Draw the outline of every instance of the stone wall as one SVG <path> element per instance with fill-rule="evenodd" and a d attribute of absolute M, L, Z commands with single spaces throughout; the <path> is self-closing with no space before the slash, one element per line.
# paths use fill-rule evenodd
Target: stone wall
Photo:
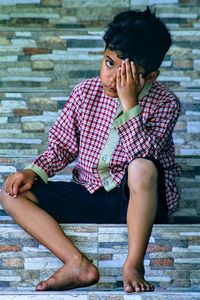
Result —
<path fill-rule="evenodd" d="M 104 26 L 107 21 L 112 18 L 113 15 L 123 10 L 133 8 L 143 8 L 149 5 L 152 7 L 157 7 L 158 12 L 165 21 L 169 21 L 176 27 L 199 27 L 199 11 L 198 13 L 199 0 L 118 0 L 114 1 L 110 0 L 104 0 L 100 1 L 92 0 L 1 0 L 1 18 L 0 23 L 4 26 L 14 27 L 16 26 L 40 28 L 42 27 L 49 28 L 80 28 L 86 26 Z"/>

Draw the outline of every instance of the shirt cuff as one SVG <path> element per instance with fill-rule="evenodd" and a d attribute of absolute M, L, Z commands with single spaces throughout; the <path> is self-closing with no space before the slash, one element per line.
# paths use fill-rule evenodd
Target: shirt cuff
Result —
<path fill-rule="evenodd" d="M 142 111 L 142 109 L 139 104 L 135 106 L 129 110 L 125 112 L 114 120 L 113 124 L 115 128 L 117 128 L 123 125 L 127 122 L 134 117 L 135 117 L 141 113 Z"/>
<path fill-rule="evenodd" d="M 24 169 L 24 170 L 29 169 L 36 173 L 46 184 L 48 181 L 48 176 L 46 172 L 42 169 L 38 167 L 38 166 L 34 164 L 29 164 L 31 165 L 27 165 Z"/>

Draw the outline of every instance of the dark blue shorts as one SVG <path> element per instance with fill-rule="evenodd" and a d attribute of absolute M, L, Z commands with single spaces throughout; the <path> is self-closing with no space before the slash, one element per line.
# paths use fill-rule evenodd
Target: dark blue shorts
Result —
<path fill-rule="evenodd" d="M 103 187 L 92 194 L 84 187 L 74 182 L 56 182 L 50 181 L 46 184 L 39 180 L 36 180 L 31 190 L 37 198 L 39 202 L 38 205 L 47 212 L 60 223 L 81 223 L 114 224 L 122 224 L 126 223 L 126 219 L 129 195 L 129 189 L 127 184 L 128 170 L 126 172 L 120 186 L 115 188 L 108 193 Z M 166 202 L 164 178 L 162 165 L 157 161 L 153 159 L 145 158 L 153 161 L 158 171 L 158 210 L 155 223 L 167 223 L 167 207 Z"/>

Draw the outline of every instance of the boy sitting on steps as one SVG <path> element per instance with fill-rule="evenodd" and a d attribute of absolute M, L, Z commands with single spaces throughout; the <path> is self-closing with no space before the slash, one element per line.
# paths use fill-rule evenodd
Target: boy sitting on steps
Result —
<path fill-rule="evenodd" d="M 63 261 L 64 265 L 47 280 L 39 283 L 36 288 L 37 291 L 68 289 L 92 285 L 99 281 L 99 273 L 96 267 L 72 242 L 63 232 L 58 223 L 128 223 L 128 254 L 122 270 L 125 293 L 151 291 L 155 288 L 144 277 L 144 258 L 153 224 L 166 222 L 168 217 L 177 208 L 178 196 L 174 178 L 180 171 L 174 160 L 174 147 L 172 139 L 172 132 L 179 114 L 179 101 L 175 95 L 156 81 L 159 74 L 158 70 L 171 44 L 171 37 L 165 25 L 148 8 L 144 11 L 129 11 L 118 14 L 109 25 L 104 36 L 105 50 L 101 65 L 100 77 L 85 80 L 74 88 L 58 119 L 49 131 L 49 145 L 47 150 L 39 156 L 24 171 L 9 175 L 0 196 L 2 206 L 20 226 Z M 53 176 L 77 158 L 72 182 L 48 182 L 48 178 Z"/>

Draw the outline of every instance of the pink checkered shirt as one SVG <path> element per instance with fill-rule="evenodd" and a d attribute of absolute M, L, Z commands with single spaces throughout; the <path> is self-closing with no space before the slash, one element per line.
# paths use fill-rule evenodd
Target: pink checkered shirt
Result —
<path fill-rule="evenodd" d="M 74 176 L 79 183 L 83 185 L 92 193 L 107 184 L 102 179 L 99 173 L 100 159 L 101 154 L 110 136 L 111 129 L 115 131 L 119 138 L 114 148 L 105 171 L 112 182 L 112 187 L 119 186 L 129 163 L 135 158 L 140 157 L 151 156 L 160 161 L 164 168 L 166 191 L 166 196 L 169 212 L 170 214 L 176 209 L 178 202 L 178 194 L 175 182 L 175 176 L 179 174 L 180 170 L 175 161 L 174 146 L 172 138 L 172 131 L 175 125 L 180 112 L 180 104 L 178 99 L 174 93 L 165 88 L 158 82 L 154 83 L 148 93 L 140 99 L 139 104 L 140 111 L 132 116 L 130 115 L 124 119 L 123 114 L 118 115 L 120 103 L 118 99 L 111 98 L 104 93 L 101 83 L 100 78 L 96 77 L 82 82 L 74 88 L 68 100 L 54 125 L 52 127 L 49 132 L 49 144 L 48 149 L 34 160 L 33 165 L 49 177 L 53 176 L 71 162 L 77 159 L 76 165 L 74 169 Z"/>

